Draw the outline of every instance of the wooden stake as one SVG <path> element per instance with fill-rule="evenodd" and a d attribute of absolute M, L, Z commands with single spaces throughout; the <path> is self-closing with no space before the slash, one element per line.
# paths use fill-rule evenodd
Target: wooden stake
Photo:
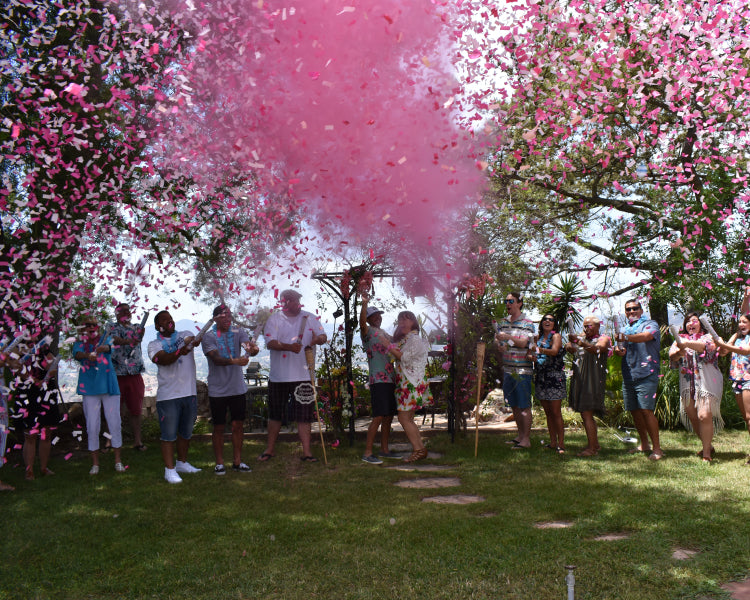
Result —
<path fill-rule="evenodd" d="M 480 341 L 477 345 L 476 355 L 477 365 L 477 392 L 475 410 L 475 459 L 478 454 L 478 446 L 479 432 L 478 428 L 479 418 L 479 411 L 481 396 L 483 370 L 483 366 L 485 355 L 486 344 Z"/>
<path fill-rule="evenodd" d="M 327 467 L 327 459 L 323 434 L 322 429 L 322 422 L 320 418 L 317 401 L 317 397 L 315 377 L 315 361 L 314 350 L 310 347 L 305 347 L 305 355 L 309 372 L 310 372 L 310 378 L 314 393 L 314 403 L 316 418 L 319 426 L 319 430 L 324 459 L 324 463 Z"/>

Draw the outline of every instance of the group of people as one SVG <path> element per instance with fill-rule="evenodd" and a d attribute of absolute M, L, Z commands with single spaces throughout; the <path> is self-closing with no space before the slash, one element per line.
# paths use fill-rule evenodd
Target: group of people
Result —
<path fill-rule="evenodd" d="M 168 311 L 161 311 L 153 318 L 158 337 L 148 344 L 147 356 L 157 367 L 156 403 L 165 481 L 180 484 L 183 475 L 201 471 L 188 462 L 188 451 L 197 415 L 197 391 L 194 349 L 200 344 L 209 364 L 207 382 L 213 432 L 214 474 L 225 475 L 224 440 L 228 416 L 232 449 L 232 470 L 243 474 L 252 470 L 242 459 L 247 388 L 243 369 L 260 348 L 244 328 L 233 325 L 231 309 L 223 304 L 214 308 L 211 323 L 198 334 L 176 330 L 174 320 Z M 116 322 L 102 327 L 92 314 L 83 315 L 71 353 L 79 365 L 77 392 L 82 398 L 92 476 L 100 473 L 102 414 L 106 423 L 105 446 L 113 451 L 115 472 L 123 472 L 121 410 L 126 407 L 134 435 L 134 450 L 146 450 L 141 438 L 141 415 L 145 390 L 142 374 L 145 370 L 141 348 L 145 323 L 133 324 L 129 304 L 116 306 Z M 318 462 L 311 449 L 311 426 L 315 418 L 314 374 L 310 373 L 306 352 L 313 352 L 328 340 L 319 318 L 302 308 L 300 293 L 289 288 L 280 294 L 281 309 L 269 317 L 262 332 L 270 357 L 267 445 L 257 460 L 265 463 L 274 457 L 282 422 L 296 421 L 303 463 Z M 430 395 L 425 376 L 427 345 L 420 337 L 418 321 L 412 312 L 400 313 L 393 338 L 380 329 L 382 311 L 369 307 L 364 299 L 362 336 L 370 359 L 375 413 L 372 431 L 383 430 L 380 456 L 401 457 L 389 451 L 387 443 L 392 417 L 397 414 L 414 449 L 407 461 L 420 460 L 428 456 L 414 420 L 414 411 L 428 402 Z M 15 376 L 10 396 L 17 408 L 18 429 L 25 432 L 24 451 L 27 479 L 34 479 L 34 458 L 38 441 L 42 475 L 53 475 L 48 466 L 53 428 L 60 422 L 58 390 L 47 345 L 40 344 L 28 365 L 7 360 Z M 367 462 L 382 462 L 371 453 L 374 434 L 368 436 Z M 8 394 L 3 390 L 0 418 L 4 415 Z M 8 427 L 1 427 L 4 442 Z M 0 490 L 13 488 L 0 482 Z"/>
<path fill-rule="evenodd" d="M 595 456 L 600 450 L 596 419 L 604 416 L 608 358 L 614 353 L 621 357 L 623 408 L 631 413 L 640 442 L 630 453 L 644 452 L 651 461 L 662 460 L 664 453 L 660 445 L 658 421 L 654 413 L 660 374 L 660 329 L 656 321 L 646 318 L 639 300 L 629 299 L 624 306 L 628 324 L 612 338 L 602 333 L 600 319 L 592 314 L 584 318 L 582 335 L 571 331 L 565 344 L 552 314 L 543 315 L 536 331 L 533 322 L 522 312 L 523 302 L 520 294 L 513 292 L 506 296 L 507 316 L 498 323 L 495 340 L 502 353 L 504 398 L 513 411 L 519 434 L 510 442 L 512 449 L 522 450 L 530 447 L 532 381 L 535 395 L 545 411 L 549 439 L 546 448 L 565 454 L 564 428 L 560 402 L 567 398 L 572 409 L 580 413 L 588 443 L 577 455 L 584 457 Z M 706 462 L 712 462 L 715 450 L 712 443 L 715 428 L 722 426 L 720 407 L 723 390 L 723 377 L 717 365 L 718 356 L 732 353 L 730 373 L 738 406 L 750 432 L 750 286 L 746 291 L 737 333 L 727 342 L 709 335 L 698 313 L 690 312 L 685 317 L 681 334 L 677 336 L 669 351 L 670 363 L 679 370 L 680 401 L 686 424 L 701 440 L 701 448 L 696 454 Z M 572 354 L 572 380 L 566 385 L 564 358 L 566 353 Z"/>
<path fill-rule="evenodd" d="M 532 388 L 546 415 L 549 438 L 546 448 L 565 454 L 565 432 L 560 403 L 567 397 L 571 408 L 581 414 L 588 443 L 577 456 L 594 457 L 600 450 L 595 419 L 603 417 L 608 358 L 614 353 L 621 356 L 624 408 L 631 413 L 640 441 L 630 452 L 644 452 L 653 462 L 663 458 L 655 409 L 660 371 L 660 329 L 656 322 L 645 317 L 640 301 L 633 299 L 624 304 L 628 324 L 612 338 L 601 332 L 601 320 L 593 314 L 584 318 L 582 334 L 570 332 L 565 344 L 552 314 L 543 315 L 537 327 L 523 311 L 523 298 L 514 291 L 505 298 L 507 316 L 498 323 L 495 340 L 502 354 L 504 399 L 515 417 L 517 436 L 509 442 L 515 451 L 530 448 Z M 243 474 L 252 471 L 242 458 L 246 404 L 245 365 L 260 350 L 254 337 L 233 323 L 231 310 L 223 304 L 214 308 L 211 323 L 196 336 L 188 331 L 177 332 L 169 311 L 161 311 L 153 318 L 158 337 L 148 344 L 148 358 L 156 365 L 158 386 L 156 398 L 165 481 L 180 484 L 182 475 L 201 471 L 189 463 L 187 455 L 197 415 L 195 348 L 200 344 L 208 362 L 208 385 L 216 475 L 225 475 L 224 442 L 228 414 L 232 449 L 232 470 Z M 141 346 L 145 327 L 133 323 L 129 305 L 116 306 L 116 322 L 102 329 L 92 315 L 84 315 L 72 353 L 80 365 L 77 391 L 82 397 L 92 475 L 99 474 L 101 414 L 107 423 L 106 445 L 113 450 L 115 472 L 127 470 L 122 460 L 121 404 L 126 407 L 134 434 L 134 450 L 146 450 L 141 438 L 141 413 L 145 389 Z M 362 461 L 380 465 L 384 458 L 402 458 L 388 447 L 393 416 L 397 417 L 413 449 L 404 462 L 422 461 L 428 454 L 414 419 L 415 411 L 433 402 L 425 373 L 429 352 L 413 312 L 400 312 L 392 336 L 382 329 L 382 311 L 369 305 L 369 295 L 362 294 L 359 330 L 368 361 L 372 411 Z M 669 352 L 670 362 L 679 369 L 680 401 L 686 424 L 701 440 L 698 456 L 708 463 L 716 452 L 711 442 L 716 428 L 722 425 L 720 407 L 724 381 L 716 363 L 720 355 L 732 353 L 730 375 L 740 411 L 750 427 L 750 286 L 746 292 L 737 333 L 726 342 L 709 334 L 697 313 L 689 312 Z M 318 317 L 302 308 L 300 292 L 289 289 L 280 294 L 281 310 L 273 312 L 264 326 L 263 335 L 270 357 L 267 446 L 256 460 L 266 462 L 274 458 L 282 422 L 297 421 L 303 462 L 318 462 L 311 449 L 311 424 L 316 418 L 314 380 L 307 355 L 328 340 Z M 14 375 L 12 389 L 0 389 L 0 442 L 4 454 L 9 411 L 24 437 L 23 452 L 26 479 L 34 480 L 37 445 L 41 476 L 54 475 L 48 465 L 54 428 L 60 421 L 55 363 L 46 337 L 23 355 L 0 354 L 1 367 L 9 367 Z M 565 353 L 572 354 L 572 379 L 567 386 L 564 362 Z M 373 450 L 380 430 L 380 452 Z M 8 400 L 12 399 L 17 410 L 8 411 Z M 0 490 L 13 489 L 0 481 Z"/>

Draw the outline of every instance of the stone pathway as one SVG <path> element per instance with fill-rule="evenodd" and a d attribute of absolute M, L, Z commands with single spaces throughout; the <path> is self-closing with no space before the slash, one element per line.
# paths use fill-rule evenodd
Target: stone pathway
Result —
<path fill-rule="evenodd" d="M 618 541 L 626 539 L 630 537 L 630 534 L 623 532 L 614 532 L 616 533 L 604 534 L 600 535 L 593 538 L 594 541 Z"/>
<path fill-rule="evenodd" d="M 425 497 L 421 501 L 425 503 L 450 504 L 456 504 L 461 505 L 482 502 L 487 499 L 483 497 L 474 495 L 448 495 L 444 496 Z"/>
<path fill-rule="evenodd" d="M 719 587 L 730 592 L 731 594 L 731 598 L 735 600 L 750 600 L 750 578 L 748 578 L 739 582 L 733 582 L 725 584 Z"/>
<path fill-rule="evenodd" d="M 553 521 L 549 522 L 540 522 L 532 524 L 534 527 L 540 529 L 561 529 L 570 527 L 574 526 L 572 522 L 564 521 Z"/>
<path fill-rule="evenodd" d="M 450 487 L 456 487 L 461 485 L 460 479 L 456 477 L 434 477 L 432 478 L 410 479 L 399 481 L 394 485 L 405 488 L 432 489 Z"/>

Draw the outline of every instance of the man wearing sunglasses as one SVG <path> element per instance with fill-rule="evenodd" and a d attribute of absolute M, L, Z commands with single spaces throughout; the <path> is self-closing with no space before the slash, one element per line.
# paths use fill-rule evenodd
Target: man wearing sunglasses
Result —
<path fill-rule="evenodd" d="M 658 422 L 654 414 L 660 368 L 660 331 L 657 323 L 645 317 L 639 300 L 631 299 L 626 302 L 625 311 L 629 324 L 618 334 L 617 341 L 622 343 L 616 347 L 615 352 L 623 357 L 622 364 L 624 409 L 631 412 L 640 440 L 639 446 L 630 452 L 642 451 L 647 454 L 650 460 L 657 461 L 663 457 L 663 452 L 660 446 Z"/>
<path fill-rule="evenodd" d="M 505 302 L 508 315 L 498 323 L 495 339 L 503 355 L 503 390 L 505 401 L 512 409 L 518 430 L 518 436 L 512 441 L 514 449 L 526 449 L 530 447 L 530 434 L 532 421 L 531 402 L 531 385 L 533 370 L 533 363 L 528 349 L 535 332 L 534 324 L 522 311 L 523 303 L 520 293 L 512 292 L 506 296 Z"/>

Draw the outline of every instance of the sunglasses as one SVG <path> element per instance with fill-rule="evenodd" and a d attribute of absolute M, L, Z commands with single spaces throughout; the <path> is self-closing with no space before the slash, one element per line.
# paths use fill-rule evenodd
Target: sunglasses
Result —
<path fill-rule="evenodd" d="M 542 322 L 550 322 L 554 323 L 554 319 L 553 318 L 545 317 L 543 319 L 542 317 Z"/>
<path fill-rule="evenodd" d="M 626 313 L 631 312 L 636 312 L 642 309 L 639 307 L 626 307 L 625 310 Z"/>
<path fill-rule="evenodd" d="M 507 304 L 513 304 L 517 301 L 514 299 L 506 299 L 505 302 Z"/>

